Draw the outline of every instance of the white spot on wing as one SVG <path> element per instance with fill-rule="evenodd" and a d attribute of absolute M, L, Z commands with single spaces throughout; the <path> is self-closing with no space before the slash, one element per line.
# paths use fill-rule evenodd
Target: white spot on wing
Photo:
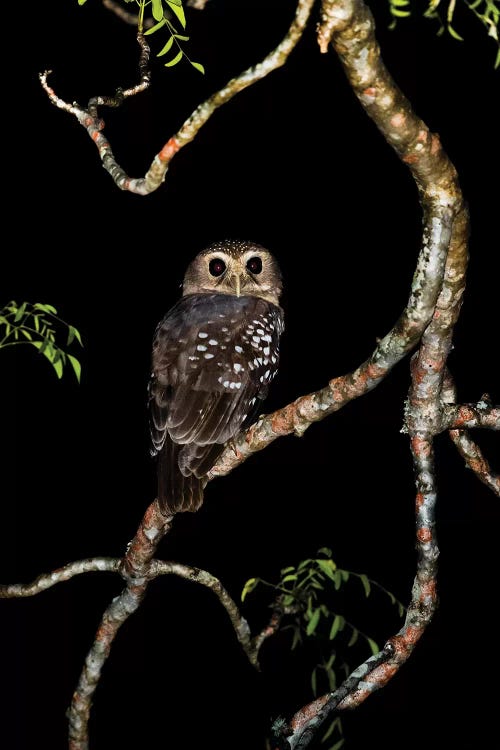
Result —
<path fill-rule="evenodd" d="M 197 344 L 197 350 L 200 351 L 206 351 L 207 349 L 208 348 L 204 345 L 199 344 L 198 346 Z"/>
<path fill-rule="evenodd" d="M 204 332 L 199 332 L 198 335 L 199 338 L 206 338 L 208 337 L 208 333 Z"/>
<path fill-rule="evenodd" d="M 237 345 L 234 348 L 236 352 L 241 353 L 243 352 L 243 350 L 241 346 Z"/>
<path fill-rule="evenodd" d="M 206 359 L 210 359 L 214 357 L 214 355 L 210 353 L 205 353 L 204 358 Z"/>

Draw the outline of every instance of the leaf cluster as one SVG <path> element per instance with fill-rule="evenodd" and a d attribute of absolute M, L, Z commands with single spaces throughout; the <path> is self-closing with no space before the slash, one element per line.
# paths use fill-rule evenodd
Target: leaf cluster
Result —
<path fill-rule="evenodd" d="M 190 37 L 184 33 L 187 24 L 182 0 L 122 0 L 127 4 L 133 2 L 139 7 L 137 22 L 139 31 L 146 35 L 150 35 L 162 29 L 170 35 L 168 39 L 156 57 L 161 57 L 173 49 L 175 54 L 165 63 L 165 67 L 173 67 L 184 58 L 197 70 L 202 73 L 206 71 L 201 63 L 190 60 L 180 43 L 189 41 Z M 87 0 L 78 0 L 78 5 L 84 5 Z M 148 21 L 150 21 L 149 28 L 144 32 Z M 180 33 L 177 23 L 183 29 Z M 146 14 L 150 14 L 151 18 L 146 19 Z"/>
<path fill-rule="evenodd" d="M 275 583 L 256 577 L 246 581 L 241 594 L 242 602 L 261 585 L 273 590 L 275 594 L 273 608 L 283 614 L 281 630 L 291 632 L 291 651 L 311 640 L 316 641 L 319 658 L 312 669 L 310 679 L 312 695 L 316 696 L 336 689 L 340 671 L 345 677 L 352 670 L 342 655 L 359 641 L 372 654 L 378 653 L 380 649 L 376 641 L 347 618 L 341 610 L 340 591 L 347 585 L 353 584 L 359 588 L 355 595 L 361 594 L 367 599 L 377 589 L 396 607 L 400 618 L 405 614 L 405 607 L 392 593 L 363 573 L 359 573 L 339 568 L 333 559 L 331 549 L 322 547 L 314 558 L 308 558 L 280 570 L 280 579 Z M 339 750 L 343 743 L 341 718 L 337 716 L 329 725 L 322 741 L 335 737 L 336 741 L 328 750 Z"/>
<path fill-rule="evenodd" d="M 54 369 L 58 378 L 62 378 L 64 367 L 70 364 L 79 383 L 81 376 L 81 365 L 77 357 L 64 350 L 55 339 L 62 329 L 66 329 L 66 348 L 75 341 L 83 347 L 80 331 L 75 327 L 66 323 L 58 317 L 56 308 L 48 304 L 23 302 L 19 306 L 13 299 L 0 309 L 0 349 L 11 346 L 25 344 L 33 347 L 48 360 Z"/>
<path fill-rule="evenodd" d="M 487 31 L 487 35 L 497 43 L 497 51 L 494 68 L 500 67 L 500 40 L 499 35 L 500 13 L 500 0 L 459 0 L 459 5 L 471 12 Z M 465 41 L 455 27 L 455 22 L 457 6 L 457 0 L 426 0 L 426 7 L 423 13 L 424 17 L 437 21 L 438 25 L 437 35 L 441 36 L 445 32 L 458 41 Z M 390 13 L 393 18 L 389 28 L 395 28 L 398 19 L 406 18 L 412 15 L 415 0 L 388 0 Z"/>

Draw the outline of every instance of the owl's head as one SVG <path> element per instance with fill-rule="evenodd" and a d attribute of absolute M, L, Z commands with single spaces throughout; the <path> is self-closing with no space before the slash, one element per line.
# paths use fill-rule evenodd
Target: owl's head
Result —
<path fill-rule="evenodd" d="M 197 255 L 187 268 L 183 283 L 183 295 L 202 293 L 217 293 L 240 296 L 257 296 L 278 306 L 282 288 L 281 274 L 277 261 L 270 252 L 263 247 L 250 241 L 228 240 L 212 244 Z"/>

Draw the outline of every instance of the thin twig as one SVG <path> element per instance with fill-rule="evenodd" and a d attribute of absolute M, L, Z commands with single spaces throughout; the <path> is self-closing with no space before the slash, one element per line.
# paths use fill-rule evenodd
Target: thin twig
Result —
<path fill-rule="evenodd" d="M 34 596 L 46 590 L 59 583 L 67 581 L 75 576 L 90 572 L 118 572 L 121 560 L 119 558 L 101 557 L 95 557 L 73 562 L 66 565 L 47 574 L 42 574 L 33 581 L 27 584 L 16 584 L 0 585 L 0 598 L 20 598 Z"/>
<path fill-rule="evenodd" d="M 492 429 L 499 429 L 498 409 L 491 406 L 489 396 L 485 394 L 477 405 L 456 406 L 456 387 L 450 372 L 447 370 L 445 375 L 442 392 L 443 411 L 453 416 L 457 413 L 458 417 L 448 426 L 454 428 L 449 430 L 449 435 L 466 464 L 476 475 L 478 479 L 491 489 L 500 498 L 500 475 L 493 472 L 477 443 L 471 437 L 465 427 L 488 427 Z"/>

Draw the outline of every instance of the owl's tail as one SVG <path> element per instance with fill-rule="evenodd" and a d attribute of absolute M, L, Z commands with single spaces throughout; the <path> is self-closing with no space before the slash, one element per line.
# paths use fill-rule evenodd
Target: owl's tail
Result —
<path fill-rule="evenodd" d="M 207 482 L 205 477 L 198 477 L 193 473 L 183 474 L 179 467 L 179 455 L 185 446 L 176 444 L 167 437 L 161 451 L 157 454 L 158 501 L 162 512 L 166 514 L 173 514 L 181 512 L 196 512 L 203 503 L 204 488 Z"/>

